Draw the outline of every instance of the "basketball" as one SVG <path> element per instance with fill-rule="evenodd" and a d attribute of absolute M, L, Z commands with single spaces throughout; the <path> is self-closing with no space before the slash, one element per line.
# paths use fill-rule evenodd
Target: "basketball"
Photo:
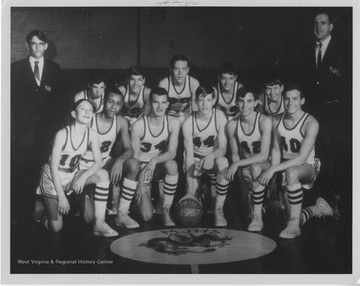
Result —
<path fill-rule="evenodd" d="M 176 207 L 175 212 L 176 220 L 181 226 L 188 227 L 193 227 L 195 226 L 201 221 L 203 213 L 202 206 L 199 202 L 192 198 L 186 198 L 177 204 Z"/>

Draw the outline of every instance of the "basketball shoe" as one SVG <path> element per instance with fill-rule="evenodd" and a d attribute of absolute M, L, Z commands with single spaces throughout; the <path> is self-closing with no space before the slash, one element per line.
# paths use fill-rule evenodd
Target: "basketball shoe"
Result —
<path fill-rule="evenodd" d="M 118 232 L 113 229 L 102 219 L 95 221 L 93 230 L 93 234 L 98 236 L 111 237 L 118 236 Z"/>
<path fill-rule="evenodd" d="M 162 211 L 162 218 L 163 226 L 166 227 L 171 227 L 175 226 L 175 224 L 171 218 L 170 215 L 170 210 L 167 208 L 163 208 Z"/>
<path fill-rule="evenodd" d="M 263 225 L 263 220 L 257 215 L 254 214 L 252 218 L 252 220 L 250 224 L 248 225 L 248 229 L 246 230 L 254 232 L 261 231 L 263 229 L 264 223 Z"/>
<path fill-rule="evenodd" d="M 224 208 L 216 208 L 214 214 L 215 226 L 218 227 L 226 227 L 227 225 L 227 221 L 224 216 L 223 209 Z"/>
<path fill-rule="evenodd" d="M 115 219 L 115 225 L 119 227 L 124 227 L 128 229 L 132 229 L 140 227 L 139 226 L 139 224 L 134 220 L 128 216 L 128 214 L 120 212 L 119 212 L 116 218 Z"/>
<path fill-rule="evenodd" d="M 295 217 L 291 217 L 288 222 L 287 225 L 287 226 L 279 235 L 279 237 L 287 239 L 293 239 L 296 237 L 301 235 L 300 224 L 300 219 Z"/>

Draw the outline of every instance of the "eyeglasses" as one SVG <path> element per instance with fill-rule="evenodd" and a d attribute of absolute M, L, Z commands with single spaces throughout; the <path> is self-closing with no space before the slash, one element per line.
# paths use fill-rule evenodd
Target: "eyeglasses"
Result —
<path fill-rule="evenodd" d="M 44 48 L 46 44 L 45 42 L 35 43 L 37 42 L 31 42 L 30 44 L 32 48 L 41 47 L 39 48 Z"/>

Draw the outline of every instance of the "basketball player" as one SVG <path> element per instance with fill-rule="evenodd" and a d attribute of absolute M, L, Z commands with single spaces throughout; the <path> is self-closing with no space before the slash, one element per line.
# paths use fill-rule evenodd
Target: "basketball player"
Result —
<path fill-rule="evenodd" d="M 91 102 L 92 102 L 95 107 L 95 113 L 99 113 L 103 110 L 104 102 L 104 96 L 105 90 L 107 83 L 106 77 L 102 74 L 100 73 L 93 73 L 89 78 L 88 84 L 87 88 L 82 90 L 76 94 L 74 98 L 74 102 L 78 101 L 80 99 L 87 99 Z"/>
<path fill-rule="evenodd" d="M 148 115 L 150 107 L 149 100 L 150 88 L 145 86 L 145 79 L 146 74 L 144 70 L 140 67 L 136 66 L 132 66 L 128 69 L 127 76 L 127 86 L 119 86 L 119 90 L 124 94 L 124 99 L 123 106 L 121 111 L 122 115 L 124 115 L 131 125 L 139 118 L 143 116 L 143 114 Z"/>
<path fill-rule="evenodd" d="M 227 120 L 223 112 L 214 108 L 215 98 L 215 89 L 207 85 L 201 86 L 196 90 L 195 97 L 195 101 L 198 106 L 198 110 L 185 120 L 182 130 L 184 138 L 185 154 L 185 164 L 187 183 L 186 190 L 186 194 L 182 199 L 189 197 L 195 198 L 198 194 L 201 183 L 202 175 L 206 174 L 210 177 L 211 185 L 216 187 L 216 195 L 214 215 L 215 226 L 220 227 L 225 227 L 227 223 L 223 212 L 223 208 L 227 193 L 229 181 L 225 178 L 225 173 L 229 163 L 225 157 L 227 140 L 226 141 L 225 128 Z"/>
<path fill-rule="evenodd" d="M 57 132 L 49 162 L 44 164 L 42 168 L 40 183 L 38 188 L 43 195 L 46 214 L 43 217 L 45 228 L 52 232 L 59 232 L 63 226 L 63 215 L 67 215 L 70 210 L 70 205 L 69 201 L 73 192 L 77 195 L 82 193 L 84 187 L 90 184 L 96 184 L 95 197 L 95 221 L 93 229 L 93 234 L 108 237 L 119 235 L 117 232 L 109 227 L 104 220 L 109 181 L 108 173 L 101 169 L 101 158 L 98 135 L 96 131 L 88 127 L 92 119 L 95 109 L 92 103 L 85 99 L 80 99 L 74 105 L 71 114 L 75 121 L 72 125 L 66 127 Z M 86 152 L 88 146 L 91 146 L 92 153 L 94 161 L 90 168 L 79 171 L 79 162 Z"/>
<path fill-rule="evenodd" d="M 271 78 L 266 82 L 265 87 L 264 94 L 259 95 L 259 103 L 257 111 L 265 114 L 272 117 L 285 112 L 285 107 L 283 98 L 282 93 L 284 89 L 284 85 L 281 80 L 277 76 Z"/>
<path fill-rule="evenodd" d="M 139 170 L 139 165 L 138 161 L 132 158 L 133 151 L 129 134 L 128 121 L 122 116 L 117 115 L 122 107 L 123 99 L 123 94 L 116 88 L 105 91 L 104 108 L 102 112 L 95 114 L 91 123 L 91 127 L 97 131 L 99 135 L 100 148 L 102 160 L 102 167 L 110 173 L 110 182 L 108 182 L 107 190 L 112 186 L 113 198 L 115 202 L 115 214 L 117 214 L 120 200 L 121 211 L 123 215 L 118 219 L 122 224 L 128 228 L 135 228 L 140 226 L 127 215 L 129 207 L 137 186 L 137 182 L 135 178 Z M 91 150 L 88 150 L 85 155 L 81 158 L 80 165 L 80 169 L 88 169 L 94 162 L 93 156 Z M 121 154 L 115 158 L 110 157 L 110 152 L 114 144 L 118 145 L 117 149 L 121 150 Z M 107 196 L 105 201 L 105 194 L 102 190 L 102 207 L 101 212 L 104 212 L 103 207 L 106 208 Z M 124 190 L 120 199 L 120 182 Z M 95 212 L 97 211 L 96 206 L 97 195 L 95 190 Z"/>
<path fill-rule="evenodd" d="M 248 231 L 261 231 L 263 227 L 262 214 L 262 207 L 265 194 L 265 187 L 258 182 L 258 177 L 262 172 L 270 167 L 270 162 L 268 161 L 271 139 L 271 128 L 272 124 L 271 119 L 263 114 L 255 112 L 255 109 L 258 103 L 258 97 L 257 93 L 242 86 L 236 93 L 237 104 L 240 111 L 240 116 L 230 121 L 227 126 L 227 133 L 229 140 L 232 156 L 232 163 L 225 173 L 225 178 L 229 181 L 233 181 L 235 174 L 240 167 L 244 179 L 252 192 L 253 213 L 252 220 L 248 227 Z"/>
<path fill-rule="evenodd" d="M 178 137 L 180 126 L 179 120 L 171 116 L 164 115 L 169 105 L 167 92 L 164 88 L 156 87 L 150 92 L 150 102 L 151 106 L 150 113 L 141 120 L 136 121 L 133 125 L 131 131 L 131 135 L 134 152 L 134 158 L 139 160 L 141 165 L 141 171 L 139 175 L 139 183 L 136 195 L 136 205 L 143 220 L 150 221 L 153 216 L 153 206 L 151 201 L 150 184 L 153 179 L 164 179 L 164 197 L 162 215 L 162 221 L 164 226 L 169 227 L 175 225 L 170 216 L 170 210 L 176 190 L 178 181 L 178 165 L 174 159 L 176 154 L 178 142 Z"/>
<path fill-rule="evenodd" d="M 236 67 L 231 63 L 224 63 L 219 67 L 218 78 L 218 82 L 216 92 L 216 107 L 222 110 L 230 121 L 232 119 L 239 115 L 239 109 L 236 103 L 236 93 L 239 88 L 242 87 L 242 83 L 237 82 L 237 74 Z"/>
<path fill-rule="evenodd" d="M 302 214 L 303 190 L 311 188 L 320 168 L 320 161 L 315 156 L 315 143 L 319 128 L 318 121 L 312 116 L 302 110 L 302 106 L 305 102 L 305 97 L 298 84 L 292 83 L 285 88 L 284 100 L 286 112 L 273 118 L 273 127 L 274 137 L 271 155 L 271 167 L 261 174 L 258 181 L 263 185 L 267 185 L 275 173 L 282 171 L 283 175 L 285 188 L 288 200 L 284 199 L 285 205 L 289 214 L 288 226 L 278 235 L 282 238 L 291 239 L 301 235 L 300 227 Z M 320 216 L 333 215 L 333 211 L 323 198 L 319 198 L 315 206 L 304 210 L 310 210 L 307 216 L 307 219 L 312 216 Z"/>
<path fill-rule="evenodd" d="M 169 108 L 168 115 L 178 118 L 182 125 L 186 118 L 190 116 L 192 110 L 197 108 L 194 102 L 194 95 L 196 90 L 199 86 L 199 81 L 189 75 L 190 68 L 189 65 L 189 61 L 187 57 L 181 54 L 173 56 L 170 62 L 170 67 L 171 75 L 165 78 L 160 81 L 159 86 L 167 90 L 169 99 Z"/>

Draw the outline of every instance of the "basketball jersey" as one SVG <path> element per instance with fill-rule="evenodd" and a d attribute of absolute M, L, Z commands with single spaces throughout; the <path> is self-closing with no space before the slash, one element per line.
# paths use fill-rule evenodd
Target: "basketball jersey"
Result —
<path fill-rule="evenodd" d="M 188 74 L 185 79 L 185 82 L 182 90 L 179 93 L 175 88 L 171 76 L 169 76 L 168 81 L 168 96 L 169 104 L 168 115 L 176 117 L 182 122 L 185 120 L 181 120 L 188 117 L 191 113 L 191 103 L 192 95 L 190 85 L 190 77 Z"/>
<path fill-rule="evenodd" d="M 240 117 L 237 120 L 236 132 L 237 136 L 238 143 L 241 151 L 242 156 L 246 158 L 250 158 L 256 154 L 260 153 L 261 149 L 261 140 L 260 123 L 261 113 L 256 113 L 256 116 L 253 128 L 250 134 L 246 134 L 241 124 Z"/>
<path fill-rule="evenodd" d="M 264 106 L 265 114 L 270 116 L 272 117 L 276 115 L 281 114 L 285 112 L 285 108 L 284 101 L 283 97 L 281 95 L 281 100 L 280 104 L 279 109 L 273 112 L 270 108 L 270 103 L 268 99 L 268 97 L 265 93 L 264 98 Z"/>
<path fill-rule="evenodd" d="M 218 96 L 216 104 L 216 107 L 223 111 L 225 114 L 228 120 L 230 120 L 234 118 L 239 115 L 240 111 L 237 105 L 236 100 L 236 93 L 239 87 L 243 85 L 239 84 L 241 83 L 235 82 L 231 99 L 228 101 L 226 101 L 223 94 L 221 90 L 220 84 L 219 83 L 217 88 L 218 92 Z"/>
<path fill-rule="evenodd" d="M 198 114 L 194 111 L 192 118 L 193 140 L 193 147 L 194 155 L 201 158 L 211 153 L 218 148 L 218 131 L 219 131 L 217 119 L 217 110 L 213 108 L 212 111 L 212 115 L 207 125 L 202 129 L 199 128 L 196 116 Z"/>
<path fill-rule="evenodd" d="M 94 116 L 91 124 L 91 128 L 97 131 L 99 136 L 99 139 L 101 155 L 103 164 L 104 164 L 106 159 L 108 158 L 113 145 L 115 143 L 117 136 L 117 118 L 115 115 L 114 117 L 110 127 L 109 130 L 104 133 L 101 133 L 98 126 L 98 114 L 94 114 L 96 115 Z M 88 146 L 87 150 L 83 157 L 81 159 L 81 167 L 85 167 L 86 169 L 90 167 L 91 167 L 94 162 L 93 154 L 92 153 L 91 146 Z"/>
<path fill-rule="evenodd" d="M 98 113 L 102 112 L 104 105 L 104 94 L 102 94 L 100 98 L 95 100 L 91 100 L 88 95 L 88 90 L 86 89 L 83 90 L 84 99 L 86 99 L 93 103 L 95 105 L 95 109 L 96 109 L 94 113 Z"/>
<path fill-rule="evenodd" d="M 145 86 L 142 86 L 142 87 L 138 96 L 134 102 L 130 102 L 130 88 L 131 87 L 127 86 L 124 98 L 122 110 L 123 115 L 127 118 L 131 126 L 138 118 L 142 116 L 144 108 L 144 92 Z"/>
<path fill-rule="evenodd" d="M 281 142 L 282 156 L 284 160 L 288 160 L 293 158 L 299 155 L 300 150 L 303 141 L 305 137 L 302 133 L 301 130 L 306 120 L 309 116 L 309 113 L 304 113 L 300 120 L 296 123 L 294 127 L 290 129 L 285 126 L 284 122 L 284 118 L 286 114 L 285 112 L 281 117 L 281 118 L 278 124 L 277 129 L 279 133 L 281 138 Z M 315 154 L 315 146 L 313 146 L 308 158 L 307 158 L 306 162 L 313 165 Z"/>
<path fill-rule="evenodd" d="M 163 153 L 166 149 L 168 143 L 169 135 L 170 135 L 168 117 L 164 114 L 163 126 L 161 132 L 156 136 L 153 135 L 150 128 L 149 117 L 145 116 L 143 117 L 144 123 L 144 134 L 140 141 L 140 150 L 139 159 L 141 163 L 148 163 L 152 159 L 158 156 Z"/>

